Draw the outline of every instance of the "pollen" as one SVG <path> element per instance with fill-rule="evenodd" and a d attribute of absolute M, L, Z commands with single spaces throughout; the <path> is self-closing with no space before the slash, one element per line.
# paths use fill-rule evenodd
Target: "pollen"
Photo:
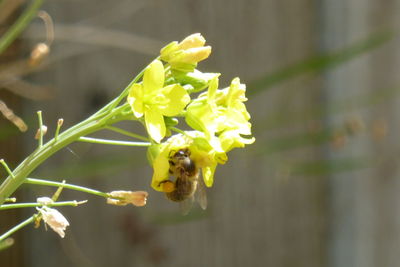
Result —
<path fill-rule="evenodd" d="M 166 193 L 167 193 L 171 192 L 175 190 L 175 186 L 174 183 L 168 180 L 162 183 L 162 191 Z"/>

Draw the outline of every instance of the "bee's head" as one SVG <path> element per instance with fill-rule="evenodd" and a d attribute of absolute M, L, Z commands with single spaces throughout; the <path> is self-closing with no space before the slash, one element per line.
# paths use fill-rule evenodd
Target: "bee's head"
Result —
<path fill-rule="evenodd" d="M 173 153 L 171 153 L 173 158 L 180 159 L 182 160 L 190 157 L 190 152 L 188 148 L 183 148 L 185 149 L 181 149 L 175 152 L 176 151 L 170 151 Z"/>

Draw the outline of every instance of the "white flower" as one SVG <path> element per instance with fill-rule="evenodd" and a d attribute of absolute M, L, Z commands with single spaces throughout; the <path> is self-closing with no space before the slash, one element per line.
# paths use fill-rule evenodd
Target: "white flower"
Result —
<path fill-rule="evenodd" d="M 67 220 L 58 210 L 44 206 L 43 208 L 38 208 L 38 210 L 42 216 L 43 219 L 45 223 L 51 227 L 55 232 L 59 234 L 62 239 L 65 235 L 64 230 L 65 232 L 67 226 L 69 226 L 69 222 Z"/>

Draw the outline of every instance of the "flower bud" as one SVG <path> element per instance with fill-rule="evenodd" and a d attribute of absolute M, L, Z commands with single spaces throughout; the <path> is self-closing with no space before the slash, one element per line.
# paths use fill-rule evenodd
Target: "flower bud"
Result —
<path fill-rule="evenodd" d="M 50 53 L 50 49 L 48 45 L 44 43 L 38 43 L 31 52 L 30 57 L 28 62 L 30 66 L 35 66 L 41 63 L 46 56 Z"/>
<path fill-rule="evenodd" d="M 47 127 L 46 125 L 42 125 L 41 128 L 37 129 L 37 131 L 35 135 L 35 139 L 39 139 L 40 137 L 40 132 L 42 132 L 42 136 L 44 136 L 47 132 Z"/>
<path fill-rule="evenodd" d="M 169 62 L 172 66 L 175 64 L 196 64 L 201 61 L 207 58 L 208 58 L 211 53 L 211 46 L 204 46 L 206 47 L 201 47 L 191 48 L 186 50 L 182 50 L 182 52 L 177 54 L 175 57 L 171 58 Z"/>
<path fill-rule="evenodd" d="M 122 191 L 113 191 L 109 193 L 110 198 L 107 198 L 107 204 L 122 206 L 124 206 L 128 204 L 131 204 L 137 206 L 142 206 L 146 205 L 148 193 L 145 191 L 124 191 L 120 190 Z"/>
<path fill-rule="evenodd" d="M 190 72 L 194 70 L 198 62 L 208 58 L 211 52 L 211 46 L 204 46 L 206 41 L 200 33 L 196 33 L 191 35 L 187 37 L 179 43 L 175 42 L 172 42 L 160 50 L 160 55 L 162 60 L 170 63 L 172 69 L 181 71 L 186 72 Z"/>
<path fill-rule="evenodd" d="M 63 124 L 64 120 L 65 119 L 62 118 L 58 119 L 57 123 L 57 127 L 61 127 Z"/>
<path fill-rule="evenodd" d="M 182 49 L 185 50 L 191 48 L 200 47 L 204 46 L 204 45 L 206 41 L 204 37 L 199 33 L 195 33 L 188 36 L 178 44 L 178 49 Z"/>

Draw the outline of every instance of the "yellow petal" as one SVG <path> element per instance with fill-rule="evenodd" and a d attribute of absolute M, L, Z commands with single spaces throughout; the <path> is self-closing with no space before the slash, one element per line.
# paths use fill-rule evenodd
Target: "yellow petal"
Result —
<path fill-rule="evenodd" d="M 183 49 L 183 50 L 191 48 L 200 47 L 204 46 L 204 45 L 206 41 L 204 37 L 199 33 L 195 33 L 188 36 L 183 40 L 179 43 L 179 49 Z"/>
<path fill-rule="evenodd" d="M 127 98 L 127 101 L 131 107 L 132 110 L 134 114 L 137 118 L 141 117 L 143 114 L 143 89 L 142 85 L 138 84 L 134 84 L 131 88 L 129 92 L 129 94 Z"/>
<path fill-rule="evenodd" d="M 164 116 L 173 116 L 177 115 L 182 112 L 182 111 L 190 101 L 190 97 L 186 90 L 181 86 L 177 84 L 173 84 L 173 85 L 166 86 L 163 90 L 164 95 L 169 99 L 169 100 L 168 104 L 162 107 L 160 107 L 160 110 Z"/>
<path fill-rule="evenodd" d="M 196 64 L 201 61 L 208 58 L 211 53 L 211 48 L 210 46 L 206 46 L 204 47 L 200 47 L 190 48 L 186 50 L 180 50 L 173 54 L 168 62 L 173 66 L 176 64 L 182 63 L 191 64 Z"/>
<path fill-rule="evenodd" d="M 202 169 L 202 173 L 205 184 L 207 187 L 211 187 L 213 184 L 213 179 L 216 167 L 217 167 L 217 164 L 213 164 L 215 165 L 204 167 Z"/>
<path fill-rule="evenodd" d="M 160 142 L 162 138 L 164 138 L 166 131 L 166 129 L 163 116 L 157 108 L 149 106 L 151 107 L 146 107 L 145 114 L 145 120 L 147 132 L 148 132 L 152 139 L 158 143 Z"/>
<path fill-rule="evenodd" d="M 154 60 L 148 67 L 145 71 L 144 73 L 143 80 L 143 87 L 144 95 L 147 95 L 152 93 L 153 92 L 162 88 L 164 84 L 164 67 L 161 61 L 159 60 Z"/>
<path fill-rule="evenodd" d="M 153 165 L 154 172 L 153 174 L 151 186 L 156 190 L 159 191 L 164 191 L 161 182 L 168 180 L 169 176 L 169 168 L 168 155 L 160 154 L 160 156 L 155 159 Z"/>

